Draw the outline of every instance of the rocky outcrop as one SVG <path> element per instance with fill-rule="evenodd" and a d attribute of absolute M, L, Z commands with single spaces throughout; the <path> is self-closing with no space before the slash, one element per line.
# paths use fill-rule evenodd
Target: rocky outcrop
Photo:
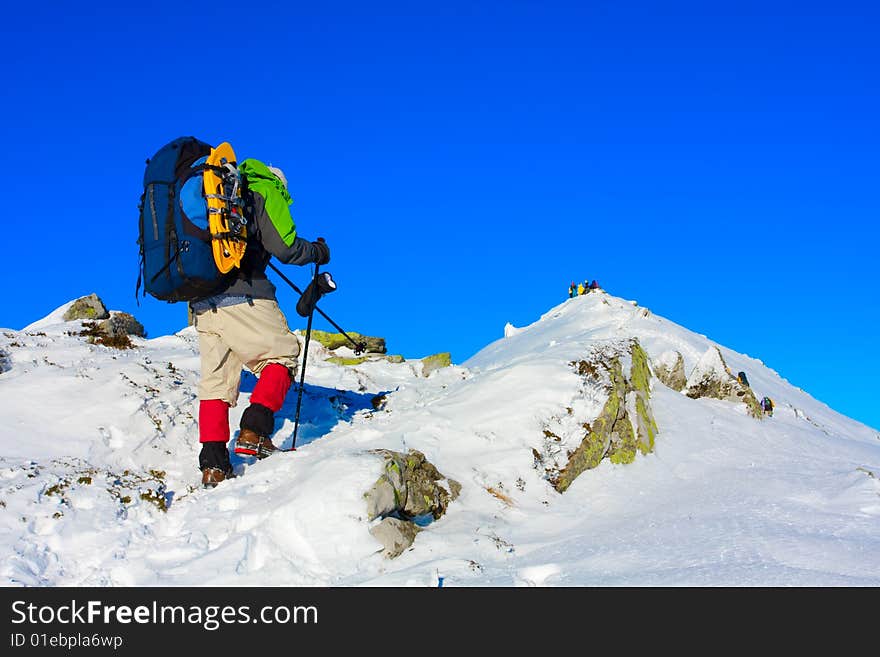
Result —
<path fill-rule="evenodd" d="M 737 403 L 745 403 L 749 414 L 758 419 L 762 419 L 763 415 L 760 405 L 751 389 L 740 382 L 730 371 L 719 349 L 713 346 L 703 355 L 688 378 L 684 391 L 687 396 L 694 399 L 706 397 Z"/>
<path fill-rule="evenodd" d="M 135 347 L 129 336 L 134 335 L 141 337 L 147 337 L 144 328 L 131 314 L 114 311 L 109 318 L 103 321 L 83 321 L 81 325 L 83 330 L 76 332 L 68 332 L 69 335 L 75 335 L 84 337 L 91 343 L 119 349 L 131 349 Z"/>
<path fill-rule="evenodd" d="M 364 356 L 347 357 L 339 356 L 328 357 L 326 361 L 334 364 L 346 366 L 352 366 L 361 364 L 365 362 L 374 361 L 386 361 L 395 364 L 405 362 L 404 356 L 396 355 L 368 355 Z"/>
<path fill-rule="evenodd" d="M 312 330 L 311 337 L 322 345 L 333 354 L 324 359 L 328 362 L 343 366 L 354 366 L 373 361 L 384 361 L 394 364 L 405 363 L 405 358 L 401 355 L 388 355 L 385 339 L 381 337 L 365 336 L 356 332 L 349 332 L 348 335 L 356 342 L 365 346 L 365 354 L 353 354 L 345 349 L 340 353 L 334 351 L 341 348 L 353 348 L 352 342 L 343 333 L 333 333 L 317 330 Z M 447 351 L 422 359 L 422 374 L 427 377 L 432 371 L 451 365 L 451 355 Z"/>
<path fill-rule="evenodd" d="M 390 559 L 398 556 L 411 546 L 420 530 L 419 526 L 412 522 L 405 521 L 392 517 L 386 517 L 368 531 L 384 546 L 383 555 Z"/>
<path fill-rule="evenodd" d="M 311 333 L 311 338 L 317 341 L 330 351 L 334 350 L 341 347 L 352 347 L 351 341 L 344 335 L 340 333 L 331 333 L 313 329 Z M 355 342 L 364 344 L 366 353 L 386 354 L 386 349 L 385 339 L 380 337 L 365 336 L 355 332 L 348 332 L 348 334 Z"/>
<path fill-rule="evenodd" d="M 624 346 L 616 345 L 597 350 L 587 359 L 572 363 L 589 388 L 601 387 L 607 397 L 599 415 L 591 422 L 582 424 L 586 432 L 573 450 L 567 452 L 568 460 L 562 464 L 556 464 L 546 468 L 551 482 L 559 492 L 564 492 L 581 473 L 596 467 L 605 457 L 617 464 L 631 463 L 639 452 L 646 454 L 653 452 L 658 429 L 650 403 L 652 374 L 647 355 L 637 340 L 633 339 Z M 537 462 L 546 464 L 545 457 L 535 450 Z"/>
<path fill-rule="evenodd" d="M 432 372 L 445 367 L 451 366 L 451 356 L 450 352 L 443 352 L 423 358 L 422 361 L 422 375 L 427 378 Z"/>
<path fill-rule="evenodd" d="M 108 319 L 110 315 L 101 299 L 95 293 L 79 298 L 70 306 L 63 316 L 63 321 L 86 320 L 95 320 Z"/>
<path fill-rule="evenodd" d="M 12 369 L 12 360 L 9 354 L 4 350 L 0 348 L 0 374 L 8 371 Z"/>
<path fill-rule="evenodd" d="M 673 350 L 669 350 L 660 355 L 660 357 L 653 362 L 653 370 L 657 378 L 665 385 L 673 390 L 680 391 L 684 389 L 687 383 L 687 378 L 685 371 L 684 359 L 681 353 Z"/>
<path fill-rule="evenodd" d="M 137 321 L 135 317 L 128 313 L 114 311 L 109 318 L 99 323 L 98 326 L 108 337 L 120 337 L 126 335 L 134 335 L 140 337 L 146 337 L 146 333 L 142 324 Z"/>
<path fill-rule="evenodd" d="M 631 408 L 628 413 L 634 420 L 638 449 L 643 454 L 648 454 L 654 451 L 656 436 L 658 432 L 658 427 L 650 405 L 652 372 L 647 354 L 635 340 L 631 350 L 631 368 L 627 396 L 628 402 L 634 405 L 634 413 Z"/>
<path fill-rule="evenodd" d="M 399 355 L 387 355 L 385 339 L 380 337 L 365 336 L 356 332 L 348 332 L 351 340 L 341 333 L 333 333 L 317 330 L 312 330 L 311 337 L 322 345 L 329 351 L 335 353 L 335 349 L 344 348 L 353 349 L 352 340 L 364 346 L 364 353 L 351 355 L 349 351 L 343 350 L 342 355 L 333 355 L 325 359 L 328 362 L 345 366 L 354 366 L 370 361 L 382 360 L 392 363 L 402 363 L 405 359 Z"/>
<path fill-rule="evenodd" d="M 99 323 L 92 321 L 86 321 L 82 323 L 83 330 L 76 332 L 69 332 L 70 335 L 75 335 L 83 337 L 90 343 L 123 350 L 136 348 L 127 333 L 118 333 L 111 335 L 106 332 Z"/>
<path fill-rule="evenodd" d="M 384 457 L 383 473 L 369 491 L 364 495 L 368 517 L 371 521 L 382 518 L 370 531 L 384 545 L 384 554 L 390 558 L 397 556 L 410 546 L 419 530 L 419 522 L 428 519 L 437 520 L 447 511 L 448 505 L 458 497 L 461 487 L 456 481 L 446 478 L 418 450 L 411 450 L 405 454 L 383 449 L 370 452 Z"/>

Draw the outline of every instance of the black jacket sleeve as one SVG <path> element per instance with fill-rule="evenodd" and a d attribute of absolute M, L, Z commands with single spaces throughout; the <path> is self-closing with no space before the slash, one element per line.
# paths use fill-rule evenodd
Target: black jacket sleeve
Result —
<path fill-rule="evenodd" d="M 290 247 L 283 241 L 265 209 L 265 200 L 259 193 L 252 193 L 253 218 L 256 222 L 262 245 L 269 253 L 285 264 L 302 265 L 317 262 L 321 255 L 320 251 L 310 241 L 297 236 Z"/>

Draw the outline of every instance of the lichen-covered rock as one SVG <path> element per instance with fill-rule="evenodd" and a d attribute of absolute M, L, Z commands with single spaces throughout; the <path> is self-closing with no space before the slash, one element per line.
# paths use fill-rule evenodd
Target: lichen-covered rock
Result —
<path fill-rule="evenodd" d="M 383 555 L 389 559 L 397 557 L 412 545 L 420 529 L 416 524 L 391 517 L 386 517 L 368 531 L 383 545 Z"/>
<path fill-rule="evenodd" d="M 311 338 L 317 341 L 330 351 L 334 350 L 341 347 L 352 347 L 351 341 L 344 335 L 340 333 L 331 333 L 313 329 L 311 333 Z M 385 339 L 380 337 L 365 336 L 355 332 L 348 332 L 348 334 L 354 341 L 365 344 L 366 353 L 371 353 L 386 354 L 386 346 Z"/>
<path fill-rule="evenodd" d="M 450 352 L 442 352 L 424 358 L 422 361 L 422 373 L 425 378 L 432 372 L 452 365 Z"/>
<path fill-rule="evenodd" d="M 618 419 L 618 414 L 623 404 L 623 397 L 621 393 L 625 394 L 625 384 L 619 358 L 607 364 L 607 371 L 610 375 L 611 382 L 607 389 L 608 398 L 599 416 L 587 426 L 587 430 L 581 442 L 573 452 L 553 483 L 559 492 L 564 492 L 582 472 L 596 467 L 606 455 L 611 444 L 613 428 Z M 587 361 L 581 361 L 581 371 L 588 368 L 582 367 Z"/>
<path fill-rule="evenodd" d="M 63 316 L 64 321 L 85 320 L 97 320 L 109 318 L 110 315 L 101 299 L 94 293 L 90 295 L 82 297 L 73 302 Z"/>
<path fill-rule="evenodd" d="M 626 403 L 619 408 L 618 417 L 611 430 L 610 441 L 607 457 L 614 464 L 628 464 L 634 462 L 639 445 L 636 438 L 636 434 L 633 424 L 633 418 Z"/>
<path fill-rule="evenodd" d="M 760 405 L 751 389 L 740 382 L 730 371 L 719 349 L 714 346 L 707 350 L 695 367 L 688 379 L 684 391 L 687 396 L 694 399 L 706 397 L 738 403 L 744 403 L 747 407 L 749 414 L 758 419 L 763 419 L 763 414 Z"/>
<path fill-rule="evenodd" d="M 446 512 L 448 505 L 458 497 L 461 487 L 456 481 L 446 478 L 418 450 L 411 450 L 405 454 L 388 450 L 375 450 L 371 452 L 384 458 L 383 473 L 370 489 L 364 494 L 368 519 L 384 518 L 398 521 L 390 524 L 396 527 L 401 522 L 417 527 L 413 520 L 430 515 L 436 521 Z"/>
<path fill-rule="evenodd" d="M 369 357 L 365 356 L 349 357 L 335 356 L 325 359 L 327 362 L 342 366 L 352 366 L 361 364 L 369 360 Z"/>
<path fill-rule="evenodd" d="M 446 479 L 420 452 L 413 450 L 408 454 L 406 466 L 404 473 L 404 482 L 406 486 L 406 497 L 403 508 L 404 514 L 411 517 L 417 517 L 429 514 L 436 520 L 444 514 L 452 497 L 451 490 L 437 483 Z"/>
<path fill-rule="evenodd" d="M 372 520 L 376 518 L 388 516 L 400 506 L 400 501 L 396 489 L 387 476 L 383 475 L 375 483 L 371 488 L 364 496 L 366 501 L 368 518 Z"/>
<path fill-rule="evenodd" d="M 99 323 L 98 327 L 110 337 L 120 337 L 124 335 L 133 335 L 141 337 L 146 337 L 146 333 L 143 326 L 135 317 L 128 313 L 114 311 L 109 318 Z"/>
<path fill-rule="evenodd" d="M 653 364 L 653 369 L 656 376 L 662 383 L 673 390 L 680 391 L 684 389 L 687 383 L 687 378 L 685 371 L 684 359 L 681 353 L 672 349 L 663 353 Z"/>
<path fill-rule="evenodd" d="M 385 459 L 383 475 L 365 495 L 370 519 L 396 512 L 404 517 L 413 518 L 429 514 L 435 519 L 439 519 L 445 512 L 449 503 L 457 497 L 460 487 L 458 483 L 445 477 L 425 458 L 424 454 L 416 450 L 411 450 L 405 454 L 388 450 L 376 450 L 371 453 L 379 454 Z M 386 508 L 393 497 L 394 508 Z"/>
<path fill-rule="evenodd" d="M 404 362 L 403 356 L 397 355 L 385 355 L 375 356 L 368 355 L 366 356 L 346 357 L 338 356 L 329 357 L 325 361 L 335 364 L 345 366 L 355 366 L 370 361 L 385 361 L 396 364 Z"/>
<path fill-rule="evenodd" d="M 634 419 L 638 447 L 642 454 L 646 455 L 654 451 L 655 438 L 659 430 L 650 405 L 652 371 L 647 354 L 636 340 L 632 347 L 632 364 L 630 382 L 632 388 L 628 393 L 628 401 L 633 402 L 629 415 Z"/>
<path fill-rule="evenodd" d="M 652 373 L 647 355 L 637 340 L 633 338 L 623 350 L 615 347 L 595 351 L 591 358 L 574 363 L 577 372 L 595 385 L 601 385 L 607 395 L 602 411 L 593 421 L 584 425 L 586 432 L 578 445 L 569 454 L 567 462 L 551 478 L 551 482 L 559 492 L 564 492 L 581 473 L 596 466 L 605 458 L 617 464 L 632 463 L 639 451 L 645 454 L 652 453 L 658 429 L 650 404 Z M 536 450 L 536 462 L 543 463 L 545 458 Z M 628 375 L 624 374 L 625 362 L 628 366 Z"/>
<path fill-rule="evenodd" d="M 635 400 L 636 407 L 635 408 L 636 430 L 639 448 L 642 453 L 646 455 L 654 451 L 656 437 L 659 432 L 658 426 L 654 417 L 648 401 L 643 395 L 636 393 Z"/>

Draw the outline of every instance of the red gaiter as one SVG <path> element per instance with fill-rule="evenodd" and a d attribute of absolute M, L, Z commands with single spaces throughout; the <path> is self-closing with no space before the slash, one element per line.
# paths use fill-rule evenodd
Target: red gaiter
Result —
<path fill-rule="evenodd" d="M 283 403 L 292 382 L 287 367 L 277 363 L 270 363 L 263 368 L 250 399 L 250 403 L 258 403 L 274 412 L 279 411 Z"/>
<path fill-rule="evenodd" d="M 230 437 L 229 416 L 229 405 L 224 400 L 201 400 L 199 407 L 199 433 L 200 443 L 211 442 L 228 442 Z"/>

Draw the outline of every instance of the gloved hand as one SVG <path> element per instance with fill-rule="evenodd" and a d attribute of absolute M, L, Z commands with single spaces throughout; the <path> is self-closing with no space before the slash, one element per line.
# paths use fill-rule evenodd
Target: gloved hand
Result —
<path fill-rule="evenodd" d="M 301 296 L 297 304 L 296 309 L 297 313 L 303 317 L 308 317 L 314 309 L 321 297 L 325 294 L 335 291 L 337 287 L 329 272 L 321 272 L 317 278 L 312 280 Z"/>
<path fill-rule="evenodd" d="M 324 265 L 330 262 L 330 251 L 324 239 L 319 237 L 316 241 L 312 242 L 313 246 L 315 246 L 318 252 L 317 258 L 315 262 L 319 265 Z"/>

